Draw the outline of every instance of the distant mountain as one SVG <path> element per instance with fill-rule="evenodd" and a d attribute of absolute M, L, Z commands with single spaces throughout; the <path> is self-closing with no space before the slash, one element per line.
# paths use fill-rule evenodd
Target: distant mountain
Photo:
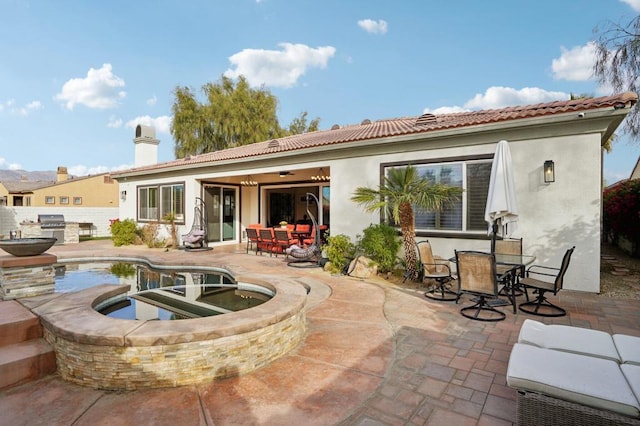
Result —
<path fill-rule="evenodd" d="M 56 181 L 57 173 L 56 171 L 33 171 L 33 172 L 22 170 L 14 170 L 0 169 L 0 182 L 5 181 L 17 181 L 21 180 L 36 181 L 49 181 L 54 182 Z"/>

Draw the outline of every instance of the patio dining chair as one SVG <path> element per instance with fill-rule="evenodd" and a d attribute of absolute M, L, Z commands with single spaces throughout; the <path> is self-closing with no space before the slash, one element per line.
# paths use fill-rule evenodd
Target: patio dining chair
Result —
<path fill-rule="evenodd" d="M 287 249 L 293 244 L 297 243 L 297 239 L 293 239 L 290 233 L 286 228 L 277 229 L 277 227 L 274 231 L 275 248 L 276 258 L 278 253 L 285 253 L 285 260 L 288 256 Z"/>
<path fill-rule="evenodd" d="M 259 236 L 258 250 L 262 255 L 262 252 L 267 251 L 271 254 L 269 255 L 272 256 L 276 246 L 275 242 L 275 238 L 272 229 L 268 228 L 262 228 L 258 230 Z"/>
<path fill-rule="evenodd" d="M 496 267 L 498 276 L 502 278 L 502 284 L 505 284 L 501 289 L 499 294 L 508 296 L 510 291 L 513 295 L 518 296 L 522 295 L 519 284 L 519 278 L 525 275 L 524 267 L 520 268 L 514 270 L 512 267 L 500 265 Z M 507 238 L 509 239 L 495 240 L 495 254 L 522 255 L 523 251 L 522 238 L 517 239 L 513 238 Z M 511 288 L 512 285 L 516 288 Z"/>
<path fill-rule="evenodd" d="M 247 241 L 246 251 L 247 255 L 248 253 L 251 248 L 255 248 L 256 254 L 258 253 L 259 236 L 258 231 L 257 229 L 247 227 L 246 229 Z"/>
<path fill-rule="evenodd" d="M 436 284 L 432 286 L 424 293 L 425 297 L 436 300 L 445 301 L 453 301 L 458 299 L 458 293 L 450 288 L 450 282 L 455 279 L 452 275 L 448 260 L 434 257 L 431 246 L 427 239 L 416 244 L 420 262 L 422 266 L 422 282 L 429 281 L 435 281 Z"/>
<path fill-rule="evenodd" d="M 460 313 L 469 319 L 483 321 L 499 321 L 505 319 L 506 314 L 500 311 L 488 303 L 489 299 L 498 299 L 498 280 L 496 272 L 495 254 L 473 251 L 456 251 L 459 296 L 463 293 L 471 294 L 474 298 L 475 304 L 460 309 Z"/>
<path fill-rule="evenodd" d="M 571 257 L 575 246 L 565 252 L 560 268 L 549 267 L 540 265 L 533 265 L 527 269 L 527 276 L 519 281 L 524 288 L 527 301 L 520 304 L 519 309 L 524 312 L 534 315 L 553 317 L 557 317 L 566 315 L 566 309 L 551 303 L 545 296 L 546 293 L 553 293 L 554 297 L 562 289 L 564 276 L 568 268 Z M 528 290 L 533 290 L 533 294 L 537 295 L 535 300 L 529 300 Z M 552 282 L 532 277 L 530 275 L 545 277 L 549 280 L 553 278 Z"/>

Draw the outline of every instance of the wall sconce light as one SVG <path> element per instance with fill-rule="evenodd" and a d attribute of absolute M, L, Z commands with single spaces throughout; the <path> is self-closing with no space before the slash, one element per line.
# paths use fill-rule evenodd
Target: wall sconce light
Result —
<path fill-rule="evenodd" d="M 328 181 L 330 180 L 330 176 L 326 174 L 323 168 L 321 167 L 319 170 L 318 174 L 316 175 L 311 176 L 311 179 L 314 181 Z"/>
<path fill-rule="evenodd" d="M 254 180 L 253 179 L 251 175 L 247 175 L 246 180 L 244 180 L 240 182 L 242 186 L 257 186 L 258 184 L 258 182 Z"/>
<path fill-rule="evenodd" d="M 122 201 L 126 201 L 126 197 L 127 193 L 126 190 L 124 190 L 120 192 L 120 198 Z"/>
<path fill-rule="evenodd" d="M 555 182 L 554 162 L 551 160 L 546 160 L 544 163 L 543 169 L 544 175 L 544 182 L 546 183 L 550 183 Z"/>

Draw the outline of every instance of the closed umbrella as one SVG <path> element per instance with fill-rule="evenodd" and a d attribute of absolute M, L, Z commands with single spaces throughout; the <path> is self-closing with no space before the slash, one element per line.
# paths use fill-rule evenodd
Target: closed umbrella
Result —
<path fill-rule="evenodd" d="M 510 236 L 515 230 L 517 226 L 518 215 L 517 200 L 510 149 L 507 141 L 501 140 L 497 145 L 493 160 L 485 213 L 485 220 L 489 225 L 489 233 L 491 236 L 491 253 L 495 252 L 495 242 L 496 234 L 506 237 Z"/>

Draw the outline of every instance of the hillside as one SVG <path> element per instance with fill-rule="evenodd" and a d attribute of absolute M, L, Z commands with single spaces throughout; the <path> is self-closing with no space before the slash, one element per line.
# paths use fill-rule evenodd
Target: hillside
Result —
<path fill-rule="evenodd" d="M 0 169 L 0 182 L 5 181 L 17 181 L 23 179 L 30 181 L 50 181 L 55 182 L 57 174 L 56 171 L 36 171 L 14 170 Z"/>

